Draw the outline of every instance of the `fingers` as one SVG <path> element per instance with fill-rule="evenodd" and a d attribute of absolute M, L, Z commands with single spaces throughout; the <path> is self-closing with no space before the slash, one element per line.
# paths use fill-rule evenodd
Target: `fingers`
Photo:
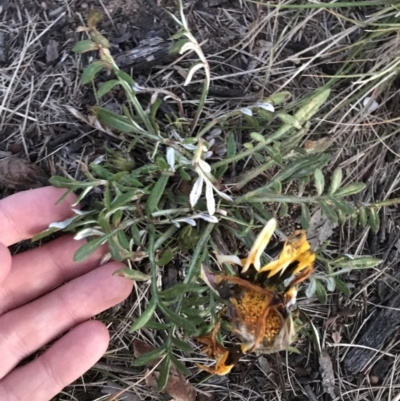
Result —
<path fill-rule="evenodd" d="M 77 263 L 73 262 L 73 256 L 77 249 L 85 243 L 85 241 L 76 241 L 70 236 L 66 236 L 55 240 L 41 247 L 15 255 L 13 258 L 11 271 L 0 287 L 0 316 L 8 311 L 23 305 L 37 298 L 58 286 L 88 272 L 98 266 L 105 251 L 104 247 L 100 248 L 90 257 L 85 261 Z"/>
<path fill-rule="evenodd" d="M 62 221 L 72 216 L 71 205 L 76 198 L 73 194 L 69 195 L 65 200 L 58 205 L 55 204 L 58 200 L 66 191 L 65 189 L 59 189 L 52 187 L 45 187 L 33 190 L 21 192 L 6 198 L 0 201 L 0 241 L 7 246 L 25 239 L 31 238 L 36 234 L 47 228 L 51 222 Z"/>
<path fill-rule="evenodd" d="M 113 272 L 122 266 L 118 263 L 111 262 L 67 283 L 48 294 L 28 304 L 5 314 L 0 318 L 0 379 L 8 373 L 23 359 L 64 332 L 78 324 L 120 302 L 128 296 L 131 291 L 133 283 L 123 278 L 112 276 Z"/>
<path fill-rule="evenodd" d="M 11 266 L 12 261 L 11 259 L 11 255 L 7 247 L 5 246 L 0 242 L 0 285 L 1 285 L 9 273 Z M 0 301 L 0 306 L 1 304 L 1 299 Z"/>
<path fill-rule="evenodd" d="M 109 336 L 107 329 L 102 323 L 95 321 L 88 321 L 79 325 L 65 335 L 41 356 L 30 363 L 17 369 L 0 381 L 0 400 L 5 401 L 17 400 L 42 401 L 47 401 L 57 394 L 67 385 L 79 377 L 101 358 L 108 346 Z"/>

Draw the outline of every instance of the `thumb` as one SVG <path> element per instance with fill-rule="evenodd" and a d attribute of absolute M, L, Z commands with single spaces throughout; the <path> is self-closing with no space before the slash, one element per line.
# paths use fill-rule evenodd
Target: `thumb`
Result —
<path fill-rule="evenodd" d="M 0 244 L 0 286 L 6 277 L 8 275 L 11 268 L 11 262 L 12 260 L 11 255 L 7 247 L 1 243 Z"/>

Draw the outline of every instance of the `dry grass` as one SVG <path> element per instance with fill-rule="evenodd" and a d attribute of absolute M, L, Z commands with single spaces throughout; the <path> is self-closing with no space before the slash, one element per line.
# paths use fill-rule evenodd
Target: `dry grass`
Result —
<path fill-rule="evenodd" d="M 343 168 L 346 182 L 362 181 L 369 185 L 362 200 L 368 202 L 399 197 L 400 169 L 399 109 L 400 89 L 398 74 L 400 36 L 395 30 L 389 35 L 380 32 L 373 41 L 367 30 L 399 12 L 393 7 L 374 7 L 289 9 L 263 6 L 247 1 L 220 2 L 221 7 L 190 6 L 187 11 L 191 28 L 204 47 L 212 69 L 212 85 L 236 91 L 236 97 L 210 95 L 204 108 L 208 119 L 216 117 L 235 107 L 244 106 L 279 90 L 287 90 L 293 95 L 293 104 L 329 81 L 335 71 L 343 78 L 331 81 L 333 94 L 309 132 L 308 139 L 314 140 L 328 136 L 334 140 L 328 173 L 338 166 Z M 123 23 L 127 31 L 146 32 L 139 22 L 142 12 L 156 27 L 160 25 L 150 6 L 136 3 L 131 16 L 126 16 L 113 0 L 55 0 L 47 3 L 18 0 L 0 14 L 0 32 L 6 35 L 9 46 L 7 59 L 0 70 L 0 157 L 18 155 L 37 163 L 52 176 L 62 168 L 79 177 L 78 161 L 92 159 L 101 152 L 105 141 L 114 148 L 121 146 L 117 140 L 82 124 L 69 114 L 65 106 L 69 105 L 84 110 L 92 101 L 88 90 L 79 85 L 80 73 L 85 62 L 71 52 L 71 47 L 78 39 L 75 29 L 82 21 L 88 7 L 103 8 L 108 17 L 102 27 L 109 37 L 119 37 Z M 343 363 L 349 350 L 356 345 L 358 336 L 386 301 L 382 294 L 399 285 L 391 278 L 398 277 L 399 231 L 400 216 L 398 208 L 384 207 L 381 211 L 382 226 L 378 235 L 373 237 L 367 229 L 352 228 L 348 223 L 332 239 L 329 250 L 332 254 L 372 254 L 385 260 L 383 268 L 349 273 L 343 280 L 352 288 L 352 295 L 348 300 L 336 293 L 329 296 L 328 305 L 322 305 L 315 300 L 301 299 L 299 304 L 312 318 L 320 333 L 323 347 L 330 352 L 334 367 L 336 400 L 394 400 L 400 392 L 399 339 L 394 339 L 375 355 L 362 375 L 349 375 Z M 269 366 L 251 357 L 227 378 L 216 377 L 203 382 L 195 368 L 190 381 L 197 384 L 198 391 L 213 395 L 214 400 L 247 400 L 316 399 L 322 396 L 317 357 L 310 342 L 303 338 L 298 345 L 302 356 L 283 354 L 266 358 Z M 137 286 L 135 293 L 122 305 L 99 316 L 111 330 L 111 345 L 104 359 L 84 377 L 64 390 L 56 400 L 83 400 L 105 399 L 102 389 L 106 382 L 112 380 L 123 388 L 130 386 L 131 400 L 162 399 L 144 384 L 142 369 L 130 367 L 133 341 L 136 337 L 156 347 L 164 341 L 149 330 L 142 330 L 134 336 L 128 332 L 129 322 L 143 310 L 148 294 L 147 286 Z M 198 92 L 183 92 L 182 75 L 192 61 L 185 60 L 158 67 L 137 78 L 147 86 L 169 90 L 181 96 L 185 111 L 197 102 Z M 58 41 L 60 57 L 54 63 L 46 64 L 46 49 L 50 38 Z M 372 115 L 366 112 L 361 102 L 366 95 L 376 98 L 380 106 Z M 197 352 L 189 356 L 181 354 L 175 355 L 191 369 L 194 361 L 204 363 L 205 357 Z M 388 370 L 382 377 L 372 367 L 380 360 L 385 360 Z M 331 316 L 339 316 L 331 325 L 323 325 Z M 247 160 L 250 166 L 257 166 L 257 160 Z M 297 3 L 283 0 L 282 5 Z M 341 316 L 343 310 L 353 311 Z"/>

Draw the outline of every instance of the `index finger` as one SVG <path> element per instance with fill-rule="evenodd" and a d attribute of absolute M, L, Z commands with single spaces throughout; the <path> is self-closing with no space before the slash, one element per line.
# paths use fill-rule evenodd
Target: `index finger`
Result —
<path fill-rule="evenodd" d="M 73 194 L 68 195 L 60 204 L 56 205 L 56 203 L 66 191 L 66 189 L 59 189 L 52 187 L 45 187 L 21 192 L 10 196 L 0 201 L 0 241 L 7 246 L 32 237 L 47 228 L 50 223 L 64 220 L 74 215 L 70 207 L 76 198 Z"/>

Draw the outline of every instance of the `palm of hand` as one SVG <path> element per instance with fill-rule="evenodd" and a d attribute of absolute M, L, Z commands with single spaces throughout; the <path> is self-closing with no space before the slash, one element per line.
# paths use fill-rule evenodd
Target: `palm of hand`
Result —
<path fill-rule="evenodd" d="M 71 216 L 71 205 L 74 199 L 72 195 L 59 205 L 54 205 L 64 191 L 48 187 L 13 195 L 0 201 L 0 401 L 47 401 L 91 367 L 106 351 L 109 339 L 108 331 L 102 323 L 88 319 L 120 302 L 128 296 L 132 288 L 132 283 L 119 277 L 113 277 L 112 273 L 122 266 L 114 261 L 98 268 L 104 248 L 85 261 L 80 263 L 73 263 L 73 254 L 83 244 L 69 236 L 65 236 L 43 246 L 11 257 L 7 246 L 31 237 L 46 228 L 50 222 L 63 220 Z M 26 365 L 17 367 L 22 360 L 40 348 L 65 333 L 67 333 L 36 359 Z"/>

